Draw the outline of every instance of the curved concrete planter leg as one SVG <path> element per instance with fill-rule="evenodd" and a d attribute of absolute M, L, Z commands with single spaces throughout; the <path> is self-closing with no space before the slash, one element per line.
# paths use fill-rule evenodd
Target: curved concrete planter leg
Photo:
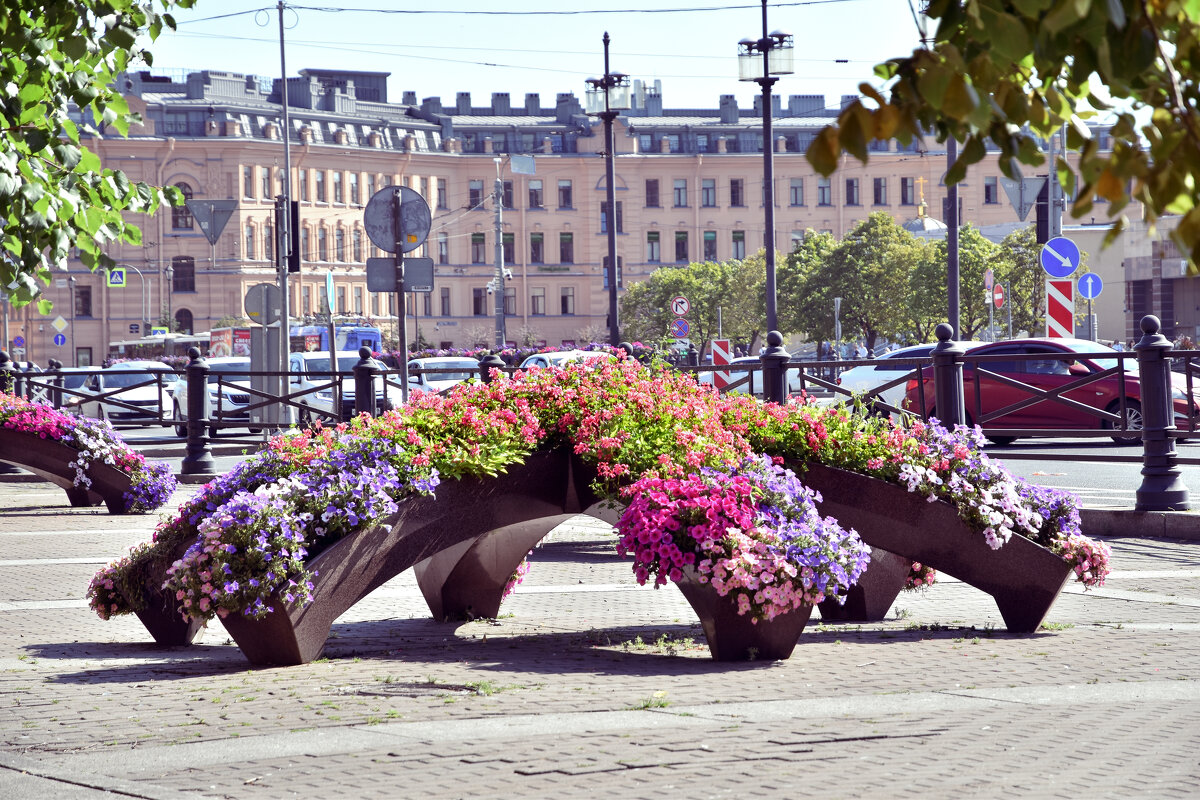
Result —
<path fill-rule="evenodd" d="M 806 606 L 776 617 L 772 620 L 753 623 L 749 616 L 737 614 L 736 602 L 728 596 L 720 596 L 710 583 L 699 583 L 693 569 L 685 566 L 683 578 L 676 584 L 699 618 L 713 659 L 719 661 L 781 660 L 789 658 L 812 612 L 812 606 Z"/>
<path fill-rule="evenodd" d="M 845 603 L 841 605 L 832 600 L 823 601 L 818 605 L 822 622 L 867 622 L 883 620 L 895 599 L 903 589 L 912 564 L 911 560 L 872 546 L 870 564 L 847 594 Z"/>
<path fill-rule="evenodd" d="M 56 440 L 42 438 L 36 435 L 0 427 L 0 460 L 23 468 L 64 489 L 72 507 L 85 507 L 97 505 L 103 502 L 111 514 L 126 514 L 124 494 L 130 490 L 132 483 L 130 476 L 104 463 L 92 463 L 85 472 L 92 481 L 91 489 L 74 486 L 75 469 L 67 465 L 78 457 L 79 451 Z"/>
<path fill-rule="evenodd" d="M 968 583 L 993 597 L 1009 631 L 1030 634 L 1039 628 L 1072 571 L 1068 563 L 1061 557 L 1027 539 L 1015 535 L 997 551 L 988 547 L 982 535 L 968 528 L 949 504 L 930 501 L 897 485 L 863 475 L 814 463 L 799 473 L 802 481 L 822 494 L 823 500 L 819 507 L 822 514 L 835 517 L 843 526 L 855 528 L 866 543 L 924 564 Z"/>
<path fill-rule="evenodd" d="M 569 452 L 561 447 L 554 451 L 535 454 L 524 464 L 510 467 L 508 473 L 497 478 L 450 480 L 437 487 L 436 497 L 415 497 L 405 501 L 398 513 L 384 523 L 340 539 L 314 558 L 310 565 L 318 573 L 314 581 L 314 601 L 302 608 L 287 605 L 277 594 L 267 603 L 275 609 L 260 621 L 232 613 L 221 621 L 249 661 L 255 664 L 303 664 L 320 655 L 334 620 L 385 581 L 446 549 L 474 541 L 484 533 L 546 517 L 578 512 L 577 503 L 570 490 Z"/>
<path fill-rule="evenodd" d="M 192 542 L 188 540 L 180 542 L 169 555 L 145 568 L 145 576 L 142 583 L 141 609 L 134 612 L 159 646 L 178 646 L 191 644 L 205 625 L 204 621 L 186 619 L 182 616 L 179 605 L 173 596 L 163 591 L 161 587 L 165 580 L 167 568 L 186 553 Z"/>

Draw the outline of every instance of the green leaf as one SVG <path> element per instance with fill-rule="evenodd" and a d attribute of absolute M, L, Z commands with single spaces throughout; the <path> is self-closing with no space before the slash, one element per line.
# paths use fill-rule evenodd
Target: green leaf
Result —
<path fill-rule="evenodd" d="M 51 300 L 43 298 L 37 301 L 37 308 L 39 313 L 43 316 L 50 316 L 54 306 Z"/>

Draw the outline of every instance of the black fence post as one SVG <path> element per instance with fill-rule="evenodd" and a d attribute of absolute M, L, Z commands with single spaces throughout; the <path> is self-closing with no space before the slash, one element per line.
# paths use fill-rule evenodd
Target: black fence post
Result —
<path fill-rule="evenodd" d="M 353 368 L 355 391 L 355 416 L 366 412 L 374 417 L 376 407 L 374 385 L 375 381 L 376 369 L 371 359 L 371 349 L 364 346 L 359 348 L 360 359 Z"/>
<path fill-rule="evenodd" d="M 931 352 L 932 359 L 935 389 L 935 404 L 932 416 L 936 416 L 947 429 L 951 429 L 956 425 L 966 425 L 963 379 L 962 356 L 966 351 L 961 345 L 952 340 L 953 328 L 947 323 L 941 323 L 934 329 L 938 343 Z"/>
<path fill-rule="evenodd" d="M 777 331 L 768 331 L 766 338 L 766 347 L 760 352 L 760 360 L 763 364 L 764 400 L 782 405 L 787 402 L 787 394 L 786 366 L 792 357 L 783 346 L 783 336 Z"/>
<path fill-rule="evenodd" d="M 1160 320 L 1151 314 L 1142 318 L 1140 326 L 1144 336 L 1133 346 L 1137 356 L 1141 397 L 1143 454 L 1142 482 L 1135 494 L 1135 511 L 1180 511 L 1189 509 L 1189 493 L 1181 478 L 1174 439 L 1169 433 L 1176 428 L 1174 421 L 1170 361 L 1165 355 L 1174 346 L 1161 332 Z"/>
<path fill-rule="evenodd" d="M 181 474 L 212 474 L 215 470 L 215 464 L 205 434 L 205 401 L 207 392 L 208 364 L 200 355 L 199 348 L 193 347 L 188 350 L 189 361 L 185 369 L 188 383 L 186 400 L 187 408 L 187 438 L 184 457 L 181 466 Z"/>
<path fill-rule="evenodd" d="M 13 376 L 15 372 L 15 368 L 7 352 L 0 350 L 0 391 L 15 394 Z"/>
<path fill-rule="evenodd" d="M 690 343 L 687 352 L 687 364 L 694 367 L 699 366 L 700 361 L 699 357 L 699 353 L 694 343 Z"/>
<path fill-rule="evenodd" d="M 49 395 L 48 399 L 53 408 L 58 409 L 62 407 L 62 397 L 63 377 L 59 371 L 63 367 L 62 362 L 56 359 L 50 359 L 48 362 L 49 374 Z"/>
<path fill-rule="evenodd" d="M 479 368 L 481 379 L 483 383 L 492 383 L 492 370 L 501 370 L 506 366 L 504 360 L 498 355 L 493 353 L 483 357 L 479 362 Z"/>

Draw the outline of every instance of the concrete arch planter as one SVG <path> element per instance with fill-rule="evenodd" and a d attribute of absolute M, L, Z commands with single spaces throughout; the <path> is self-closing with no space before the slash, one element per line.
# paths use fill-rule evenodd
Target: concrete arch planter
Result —
<path fill-rule="evenodd" d="M 37 435 L 0 427 L 0 460 L 20 467 L 64 489 L 72 507 L 89 507 L 103 503 L 111 514 L 126 514 L 125 494 L 132 488 L 132 480 L 129 475 L 107 464 L 92 462 L 84 472 L 92 482 L 91 487 L 75 486 L 76 471 L 68 465 L 81 454 L 75 448 L 54 439 L 44 439 Z"/>
<path fill-rule="evenodd" d="M 982 535 L 966 526 L 950 504 L 929 501 L 897 485 L 864 475 L 810 462 L 800 474 L 802 481 L 822 494 L 821 513 L 837 518 L 843 526 L 855 528 L 866 544 L 930 566 L 979 589 L 993 597 L 1009 632 L 1030 634 L 1039 628 L 1072 572 L 1068 561 L 1028 539 L 1015 535 L 997 551 L 988 547 Z M 883 606 L 881 597 L 871 601 L 876 610 Z"/>

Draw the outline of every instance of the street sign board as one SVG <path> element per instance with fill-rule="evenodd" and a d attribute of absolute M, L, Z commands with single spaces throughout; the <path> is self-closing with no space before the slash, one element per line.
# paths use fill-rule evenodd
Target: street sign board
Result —
<path fill-rule="evenodd" d="M 215 245 L 224 228 L 238 204 L 236 200 L 216 200 L 188 199 L 185 204 L 199 225 L 205 237 L 211 245 Z"/>
<path fill-rule="evenodd" d="M 675 338 L 687 338 L 690 332 L 690 326 L 687 320 L 682 317 L 677 317 L 670 322 L 670 335 Z"/>
<path fill-rule="evenodd" d="M 150 329 L 150 336 L 165 336 L 169 332 L 167 327 L 163 326 L 152 326 Z"/>
<path fill-rule="evenodd" d="M 1075 334 L 1074 325 L 1074 282 L 1068 279 L 1064 280 L 1048 280 L 1046 282 L 1046 336 L 1052 338 L 1073 338 Z"/>
<path fill-rule="evenodd" d="M 1046 242 L 1040 251 L 1039 258 L 1041 265 L 1047 274 L 1054 278 L 1067 278 L 1079 267 L 1081 257 L 1079 247 L 1071 240 L 1064 237 L 1055 237 Z"/>
<path fill-rule="evenodd" d="M 364 227 L 370 240 L 381 249 L 390 253 L 396 253 L 398 240 L 394 204 L 394 198 L 399 195 L 400 202 L 401 252 L 408 253 L 420 246 L 427 238 L 430 231 L 432 219 L 429 205 L 419 193 L 407 187 L 393 186 L 378 190 L 369 200 L 364 212 Z"/>
<path fill-rule="evenodd" d="M 1079 295 L 1085 299 L 1090 300 L 1096 299 L 1101 293 L 1103 289 L 1103 282 L 1099 275 L 1092 273 L 1088 273 L 1078 278 L 1078 283 Z"/>
<path fill-rule="evenodd" d="M 107 270 L 107 280 L 106 284 L 108 288 L 124 288 L 126 285 L 126 271 L 124 267 L 114 267 Z"/>
<path fill-rule="evenodd" d="M 52 340 L 54 345 L 59 346 L 65 345 L 67 341 L 67 337 L 62 333 L 56 333 Z"/>
<path fill-rule="evenodd" d="M 327 271 L 325 280 L 326 298 L 326 311 L 331 314 L 333 309 L 335 288 L 334 287 L 334 280 L 332 271 Z"/>
<path fill-rule="evenodd" d="M 399 290 L 401 271 L 394 257 L 369 257 L 366 262 L 367 290 L 373 292 L 394 292 Z"/>
<path fill-rule="evenodd" d="M 984 280 L 986 289 L 991 290 L 994 284 L 994 273 L 992 269 L 988 268 L 985 272 Z"/>
<path fill-rule="evenodd" d="M 1047 180 L 1046 177 L 1023 178 L 1018 180 L 1005 177 L 1001 177 L 1000 182 L 1020 220 L 1024 220 L 1035 205 L 1038 196 Z"/>
<path fill-rule="evenodd" d="M 992 290 L 994 306 L 998 309 L 1003 307 L 1005 296 L 1004 288 L 1002 284 L 996 284 Z"/>
<path fill-rule="evenodd" d="M 24 337 L 20 336 L 16 336 L 13 340 L 13 346 L 20 348 L 25 346 L 25 341 Z"/>
<path fill-rule="evenodd" d="M 682 296 L 675 296 L 671 303 L 671 312 L 677 316 L 685 316 L 690 310 L 690 303 L 686 297 Z"/>
<path fill-rule="evenodd" d="M 714 339 L 711 345 L 712 364 L 717 365 L 726 365 L 730 363 L 732 358 L 731 341 L 724 339 Z M 719 389 L 725 388 L 730 383 L 730 371 L 713 371 L 713 378 L 714 386 Z"/>
<path fill-rule="evenodd" d="M 414 292 L 427 293 L 432 292 L 434 285 L 434 263 L 431 257 L 405 257 L 404 262 L 404 286 L 406 292 Z"/>
<path fill-rule="evenodd" d="M 253 285 L 247 292 L 244 301 L 244 309 L 250 321 L 263 325 L 269 325 L 278 321 L 280 317 L 282 294 L 278 286 L 272 283 L 261 283 Z"/>
<path fill-rule="evenodd" d="M 51 324 L 55 329 L 57 331 L 61 333 L 67 328 L 69 324 L 65 318 L 60 315 L 55 318 Z"/>

